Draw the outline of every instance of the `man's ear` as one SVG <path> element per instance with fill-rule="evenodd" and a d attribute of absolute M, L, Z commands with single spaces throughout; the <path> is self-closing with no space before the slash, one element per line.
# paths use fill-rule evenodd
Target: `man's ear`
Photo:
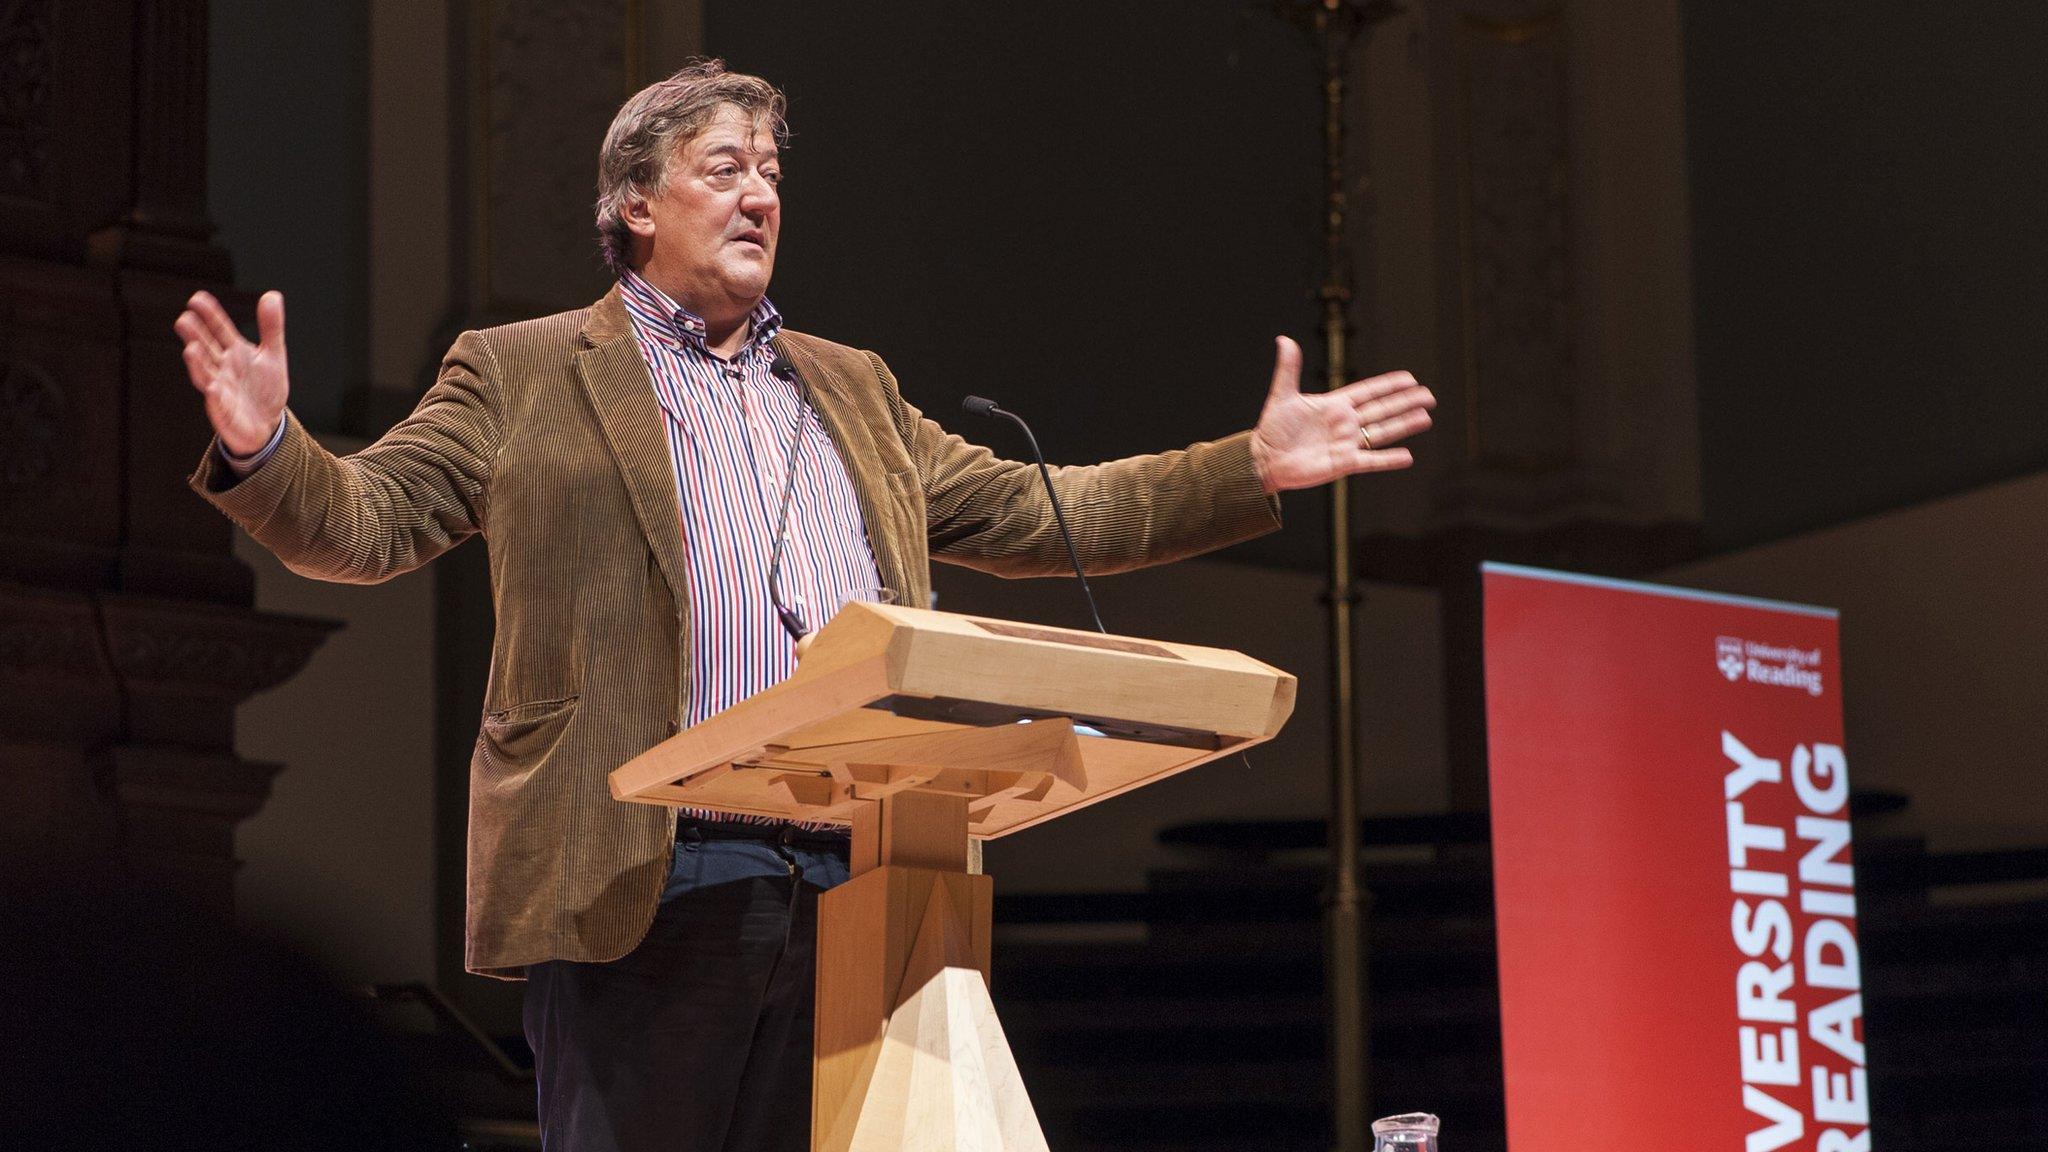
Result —
<path fill-rule="evenodd" d="M 620 210 L 621 219 L 633 234 L 644 239 L 651 239 L 655 233 L 655 224 L 648 199 L 635 195 L 630 195 L 625 198 Z"/>

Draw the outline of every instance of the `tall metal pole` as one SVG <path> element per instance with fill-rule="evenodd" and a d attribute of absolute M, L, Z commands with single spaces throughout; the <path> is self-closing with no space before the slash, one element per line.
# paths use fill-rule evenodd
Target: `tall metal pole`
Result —
<path fill-rule="evenodd" d="M 1328 887 L 1326 918 L 1329 991 L 1333 1015 L 1331 1033 L 1333 1146 L 1341 1152 L 1365 1152 L 1370 1103 L 1365 922 L 1368 895 L 1360 885 L 1354 643 L 1354 610 L 1359 598 L 1351 570 L 1350 480 L 1338 478 L 1330 494 L 1329 600 L 1331 617 L 1331 811 L 1330 815 L 1331 881 Z M 1328 0 L 1316 15 L 1316 32 L 1323 56 L 1325 195 L 1325 277 L 1319 293 L 1322 305 L 1326 388 L 1335 390 L 1347 383 L 1347 327 L 1351 277 L 1342 240 L 1346 205 L 1343 174 L 1345 76 L 1351 29 L 1332 29 L 1334 0 Z"/>
<path fill-rule="evenodd" d="M 1352 541 L 1348 479 L 1339 479 L 1330 489 L 1330 549 L 1327 600 L 1330 608 L 1331 756 L 1329 839 L 1332 871 L 1325 898 L 1327 977 L 1331 1010 L 1330 1040 L 1333 1146 L 1339 1152 L 1364 1152 L 1369 1146 L 1370 1092 L 1367 1035 L 1367 978 L 1365 920 L 1369 896 L 1359 881 L 1359 816 L 1354 669 L 1354 610 L 1359 598 L 1351 568 Z M 1349 379 L 1347 340 L 1351 272 L 1345 244 L 1344 98 L 1350 51 L 1372 25 L 1400 10 L 1387 0 L 1276 0 L 1275 8 L 1283 17 L 1309 28 L 1320 51 L 1324 105 L 1324 277 L 1318 295 L 1321 302 L 1326 389 L 1340 389 Z"/>

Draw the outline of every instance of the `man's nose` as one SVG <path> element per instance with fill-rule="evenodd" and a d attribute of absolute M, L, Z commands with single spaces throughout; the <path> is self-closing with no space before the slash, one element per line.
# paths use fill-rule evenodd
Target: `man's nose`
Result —
<path fill-rule="evenodd" d="M 762 174 L 757 172 L 749 175 L 744 186 L 742 200 L 742 209 L 752 212 L 764 213 L 779 204 L 779 193 L 774 183 Z"/>

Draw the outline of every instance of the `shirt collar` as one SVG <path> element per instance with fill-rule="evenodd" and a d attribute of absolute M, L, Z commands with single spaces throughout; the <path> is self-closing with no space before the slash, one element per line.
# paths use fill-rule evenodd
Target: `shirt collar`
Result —
<path fill-rule="evenodd" d="M 666 341 L 708 352 L 704 340 L 706 326 L 703 320 L 678 304 L 636 272 L 628 270 L 620 278 L 621 296 L 636 327 Z M 757 304 L 750 316 L 750 334 L 742 353 L 761 346 L 774 337 L 782 325 L 782 316 L 765 295 Z"/>

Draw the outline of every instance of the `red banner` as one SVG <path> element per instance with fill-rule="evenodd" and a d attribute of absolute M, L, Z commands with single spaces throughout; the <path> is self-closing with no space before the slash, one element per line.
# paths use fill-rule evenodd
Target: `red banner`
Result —
<path fill-rule="evenodd" d="M 1582 1152 L 1600 1149 L 1868 1152 L 1868 1108 L 1836 615 L 1834 611 L 1491 564 L 1484 569 L 1486 689 L 1509 1152 Z"/>

